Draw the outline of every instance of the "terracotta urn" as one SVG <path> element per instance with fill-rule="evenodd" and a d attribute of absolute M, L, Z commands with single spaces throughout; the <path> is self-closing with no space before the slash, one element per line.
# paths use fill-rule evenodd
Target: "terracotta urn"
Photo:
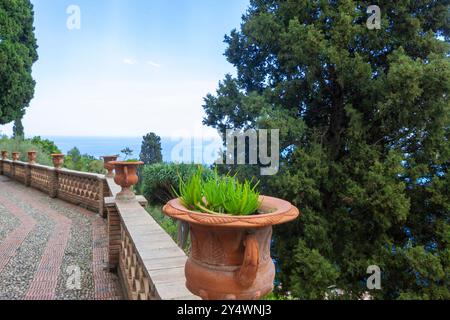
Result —
<path fill-rule="evenodd" d="M 113 174 L 114 167 L 115 166 L 110 163 L 117 160 L 118 156 L 103 156 L 104 163 L 104 167 L 108 172 L 107 177 L 114 177 L 114 172 Z"/>
<path fill-rule="evenodd" d="M 121 200 L 133 200 L 136 196 L 132 190 L 132 186 L 136 185 L 139 179 L 137 174 L 137 170 L 138 166 L 145 163 L 137 161 L 136 162 L 118 161 L 113 161 L 109 163 L 114 166 L 115 174 L 114 179 L 115 183 L 121 186 L 122 190 L 116 195 L 116 199 Z"/>
<path fill-rule="evenodd" d="M 3 150 L 2 152 L 1 150 L 1 154 L 2 160 L 7 160 L 8 156 L 8 151 Z"/>
<path fill-rule="evenodd" d="M 268 294 L 273 290 L 275 274 L 275 267 L 270 254 L 272 231 L 272 226 L 285 223 L 296 219 L 299 215 L 299 210 L 288 202 L 280 199 L 269 197 L 261 197 L 262 204 L 259 211 L 271 213 L 248 216 L 214 215 L 192 211 L 185 208 L 178 199 L 171 200 L 163 208 L 164 213 L 173 218 L 188 222 L 190 226 L 191 246 L 191 252 L 185 266 L 186 286 L 194 294 L 205 300 L 256 300 Z"/>
<path fill-rule="evenodd" d="M 51 154 L 53 163 L 55 168 L 62 168 L 64 161 L 64 154 Z"/>
<path fill-rule="evenodd" d="M 20 152 L 12 152 L 12 160 L 15 161 L 19 161 L 20 157 Z"/>
<path fill-rule="evenodd" d="M 37 152 L 35 151 L 29 151 L 28 154 L 28 162 L 31 164 L 35 164 L 36 162 L 37 156 Z"/>

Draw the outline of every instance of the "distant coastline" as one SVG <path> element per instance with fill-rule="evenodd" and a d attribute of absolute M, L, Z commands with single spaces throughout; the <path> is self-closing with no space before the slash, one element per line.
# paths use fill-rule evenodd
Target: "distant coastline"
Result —
<path fill-rule="evenodd" d="M 120 151 L 127 147 L 133 150 L 132 158 L 139 158 L 140 151 L 141 149 L 142 137 L 99 137 L 77 136 L 43 136 L 41 137 L 55 142 L 59 149 L 65 154 L 74 147 L 78 148 L 82 154 L 87 154 L 99 158 L 105 155 L 120 155 Z M 172 156 L 172 152 L 175 147 L 182 142 L 182 138 L 161 137 L 161 141 L 163 160 L 165 162 L 173 162 Z M 192 162 L 200 162 L 206 164 L 211 164 L 212 162 L 198 157 L 194 157 L 196 149 L 204 147 L 211 144 L 213 140 L 211 139 L 196 143 L 192 143 Z M 219 149 L 219 141 L 214 142 Z"/>

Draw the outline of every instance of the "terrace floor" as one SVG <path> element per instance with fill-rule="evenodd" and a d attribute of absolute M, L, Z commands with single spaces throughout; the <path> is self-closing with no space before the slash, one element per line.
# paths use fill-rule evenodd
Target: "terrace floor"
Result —
<path fill-rule="evenodd" d="M 117 277 L 106 270 L 107 250 L 107 235 L 106 222 L 97 214 L 57 199 L 51 199 L 45 194 L 27 187 L 4 176 L 0 176 L 0 300 L 34 299 L 39 300 L 117 300 L 122 298 Z"/>

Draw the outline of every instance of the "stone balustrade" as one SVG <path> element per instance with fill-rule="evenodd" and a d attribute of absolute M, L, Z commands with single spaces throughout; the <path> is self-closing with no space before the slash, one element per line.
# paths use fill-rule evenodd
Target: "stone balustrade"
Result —
<path fill-rule="evenodd" d="M 117 271 L 121 282 L 124 286 L 126 296 L 132 300 L 170 300 L 179 299 L 186 300 L 199 299 L 188 291 L 185 286 L 186 281 L 184 269 L 187 258 L 185 254 L 172 239 L 146 211 L 143 207 L 147 202 L 144 198 L 139 196 L 134 200 L 119 200 L 114 197 L 120 190 L 114 183 L 112 178 L 106 178 L 113 196 L 105 199 L 108 214 L 109 256 L 109 268 Z"/>
<path fill-rule="evenodd" d="M 4 175 L 33 188 L 39 189 L 53 198 L 58 198 L 71 203 L 82 206 L 101 215 L 108 220 L 108 264 L 111 272 L 117 272 L 121 283 L 125 298 L 132 300 L 140 300 L 199 299 L 188 291 L 185 285 L 184 267 L 187 258 L 185 254 L 172 239 L 147 212 L 144 208 L 147 204 L 146 198 L 138 195 L 135 200 L 118 200 L 114 197 L 122 190 L 114 182 L 113 178 L 97 174 L 81 172 L 5 159 L 0 159 L 0 175 Z"/>
<path fill-rule="evenodd" d="M 2 174 L 29 186 L 40 190 L 48 194 L 53 198 L 59 198 L 68 202 L 85 207 L 91 210 L 104 214 L 104 195 L 109 196 L 109 191 L 105 192 L 106 180 L 105 176 L 91 173 L 87 173 L 55 168 L 32 163 L 27 163 L 19 161 L 13 161 L 6 159 L 0 160 L 1 166 L 1 174 Z"/>

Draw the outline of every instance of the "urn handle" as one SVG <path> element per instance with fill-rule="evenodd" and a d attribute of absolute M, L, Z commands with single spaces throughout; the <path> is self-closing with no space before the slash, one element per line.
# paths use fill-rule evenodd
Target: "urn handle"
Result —
<path fill-rule="evenodd" d="M 259 247 L 257 239 L 255 234 L 248 234 L 244 241 L 245 250 L 243 263 L 241 267 L 237 273 L 237 279 L 239 284 L 244 287 L 250 287 L 253 283 L 255 281 L 259 265 Z"/>

